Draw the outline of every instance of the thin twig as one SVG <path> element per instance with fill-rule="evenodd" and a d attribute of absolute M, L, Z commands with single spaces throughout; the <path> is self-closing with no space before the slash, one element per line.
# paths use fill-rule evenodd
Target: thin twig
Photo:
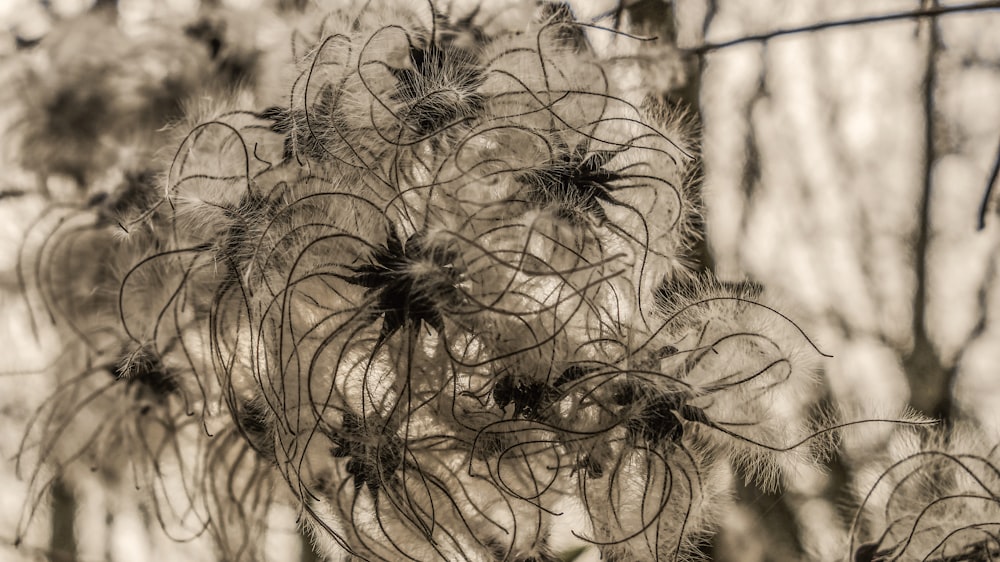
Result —
<path fill-rule="evenodd" d="M 951 13 L 989 10 L 990 9 L 1000 9 L 1000 0 L 986 1 L 947 6 L 937 6 L 916 10 L 879 15 L 815 23 L 806 26 L 776 30 L 764 33 L 742 37 L 717 43 L 707 43 L 689 50 L 694 53 L 702 54 L 740 44 L 752 42 L 764 42 L 776 37 L 822 30 L 831 28 L 852 26 L 907 19 L 934 17 Z"/>
<path fill-rule="evenodd" d="M 985 229 L 985 222 L 990 202 L 992 198 L 992 194 L 1000 174 L 1000 146 L 998 146 L 997 152 L 991 174 L 987 183 L 986 190 L 979 210 L 978 231 Z"/>

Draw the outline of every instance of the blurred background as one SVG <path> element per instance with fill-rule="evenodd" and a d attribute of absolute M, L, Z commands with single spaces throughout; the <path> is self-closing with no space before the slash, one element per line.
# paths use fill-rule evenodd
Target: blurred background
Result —
<path fill-rule="evenodd" d="M 995 186 L 1000 157 L 1000 2 L 963 3 L 908 0 L 641 0 L 626 2 L 580 0 L 572 3 L 581 20 L 606 14 L 619 25 L 660 38 L 644 79 L 671 103 L 696 113 L 702 126 L 705 242 L 700 255 L 704 266 L 726 281 L 758 281 L 781 300 L 789 313 L 831 358 L 824 363 L 825 401 L 872 416 L 903 402 L 932 417 L 972 422 L 994 441 L 1000 441 L 1000 285 L 996 280 L 1000 248 L 1000 186 Z M 154 532 L 155 522 L 126 498 L 109 497 L 96 480 L 89 489 L 57 489 L 18 551 L 11 548 L 26 489 L 12 469 L 28 404 L 42 393 L 23 389 L 24 379 L 4 376 L 0 480 L 0 560 L 213 560 L 208 544 L 175 544 Z M 739 486 L 740 505 L 725 513 L 722 530 L 705 552 L 718 561 L 845 560 L 851 489 L 880 439 L 876 434 L 871 441 L 848 441 L 828 472 L 799 476 L 782 495 Z M 94 0 L 0 0 L 0 57 L 12 57 L 63 21 L 94 7 Z M 189 17 L 200 9 L 200 0 L 120 0 L 115 4 L 124 27 L 155 18 Z M 12 345 L 5 371 L 38 365 L 46 346 L 32 341 L 15 316 L 7 317 L 1 333 Z M 274 524 L 273 560 L 313 559 L 294 528 L 294 512 Z M 16 250 L 19 217 L 9 218 L 0 243 L 5 259 Z M 211 4 L 237 10 L 274 8 L 267 0 L 217 0 Z M 10 190 L 21 180 L 14 169 L 4 180 Z"/>
<path fill-rule="evenodd" d="M 678 46 L 698 50 L 694 89 L 704 129 L 706 227 L 712 268 L 723 279 L 751 278 L 780 294 L 805 328 L 833 358 L 824 363 L 830 401 L 876 414 L 886 405 L 905 400 L 924 414 L 951 420 L 966 420 L 982 428 L 989 441 L 1000 441 L 1000 324 L 1000 287 L 996 278 L 1000 227 L 996 201 L 988 192 L 1000 160 L 1000 15 L 997 6 L 898 0 L 846 1 L 720 0 L 676 3 Z M 843 559 L 842 506 L 829 498 L 865 468 L 866 444 L 850 444 L 829 474 L 812 482 L 792 482 L 784 497 L 758 496 L 743 513 L 731 513 L 730 528 L 719 536 L 720 560 Z M 792 30 L 797 32 L 726 46 L 728 41 Z M 922 10 L 944 12 L 936 17 L 884 17 Z M 810 29 L 839 21 L 844 26 Z M 752 501 L 758 491 L 742 490 Z"/>

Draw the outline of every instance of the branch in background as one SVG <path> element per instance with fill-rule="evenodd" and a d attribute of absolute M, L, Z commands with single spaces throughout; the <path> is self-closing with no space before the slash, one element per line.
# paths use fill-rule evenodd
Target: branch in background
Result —
<path fill-rule="evenodd" d="M 816 23 L 800 27 L 782 29 L 754 35 L 750 35 L 717 43 L 707 43 L 690 51 L 694 53 L 702 54 L 740 44 L 754 42 L 764 42 L 776 37 L 816 31 L 833 28 L 869 24 L 908 19 L 934 17 L 946 14 L 953 13 L 1000 9 L 1000 1 L 995 0 L 948 6 L 938 6 L 917 10 Z"/>
<path fill-rule="evenodd" d="M 933 185 L 933 168 L 936 158 L 935 135 L 935 93 L 937 86 L 937 58 L 942 48 L 940 31 L 934 21 L 928 27 L 928 41 L 927 64 L 923 84 L 924 130 L 924 157 L 923 184 L 918 201 L 918 228 L 914 242 L 914 252 L 916 285 L 913 301 L 912 331 L 913 337 L 913 348 L 903 358 L 902 363 L 911 387 L 911 405 L 929 416 L 947 420 L 951 413 L 951 390 L 955 369 L 946 367 L 934 347 L 926 328 L 928 293 L 928 256 L 931 234 L 931 204 Z M 937 9 L 936 2 L 932 1 L 926 11 Z"/>
<path fill-rule="evenodd" d="M 979 211 L 978 230 L 982 231 L 985 227 L 986 216 L 992 196 L 993 190 L 997 182 L 998 176 L 1000 173 L 1000 146 L 998 146 L 997 152 L 989 179 L 987 183 L 986 190 Z"/>
<path fill-rule="evenodd" d="M 56 562 L 75 562 L 77 558 L 76 547 L 77 543 L 74 532 L 74 521 L 76 509 L 76 499 L 72 491 L 62 479 L 57 479 L 53 485 L 51 502 L 52 516 L 51 522 L 50 559 Z"/>
<path fill-rule="evenodd" d="M 709 27 L 711 23 L 718 11 L 718 4 L 717 0 L 707 0 L 708 5 L 707 9 L 707 13 L 703 25 L 701 34 L 703 38 L 708 34 Z"/>

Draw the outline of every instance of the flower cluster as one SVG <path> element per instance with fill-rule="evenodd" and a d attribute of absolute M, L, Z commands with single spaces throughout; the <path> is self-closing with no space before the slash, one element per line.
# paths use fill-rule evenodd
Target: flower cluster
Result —
<path fill-rule="evenodd" d="M 692 128 L 631 80 L 635 62 L 607 55 L 591 43 L 596 34 L 615 44 L 641 40 L 573 17 L 565 6 L 514 1 L 504 16 L 385 1 L 332 11 L 295 36 L 295 46 L 284 98 L 267 98 L 268 84 L 247 88 L 208 109 L 191 109 L 167 163 L 151 156 L 115 190 L 84 205 L 54 205 L 29 234 L 19 269 L 23 286 L 89 363 L 41 409 L 24 448 L 43 450 L 38 461 L 61 470 L 84 454 L 100 465 L 105 444 L 161 482 L 165 462 L 178 466 L 185 498 L 157 501 L 161 518 L 198 516 L 228 559 L 257 557 L 256 528 L 283 487 L 321 552 L 333 560 L 348 554 L 367 560 L 549 560 L 567 535 L 614 560 L 673 560 L 694 557 L 729 495 L 726 473 L 731 464 L 766 487 L 817 456 L 801 446 L 826 431 L 803 421 L 802 406 L 814 396 L 819 352 L 793 322 L 763 302 L 759 287 L 715 282 L 690 266 L 698 212 Z M 220 50 L 210 26 L 187 29 L 187 40 L 207 42 L 209 59 Z M 103 422 L 79 423 L 92 402 Z M 67 171 L 86 185 L 90 170 L 79 166 Z"/>
<path fill-rule="evenodd" d="M 890 447 L 888 457 L 878 470 L 870 472 L 866 489 L 861 492 L 861 507 L 852 525 L 851 550 L 857 562 L 873 562 L 887 560 L 926 560 L 931 562 L 991 560 L 1000 555 L 1000 518 L 1000 457 L 997 446 L 985 437 L 982 430 L 967 426 L 960 426 L 947 431 L 924 432 L 914 431 L 898 432 Z"/>

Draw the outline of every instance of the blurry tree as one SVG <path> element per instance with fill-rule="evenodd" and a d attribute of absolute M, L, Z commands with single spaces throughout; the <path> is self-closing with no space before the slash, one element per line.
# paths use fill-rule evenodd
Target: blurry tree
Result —
<path fill-rule="evenodd" d="M 699 104 L 704 126 L 706 223 L 715 271 L 723 279 L 749 278 L 780 291 L 804 315 L 806 328 L 835 356 L 825 367 L 831 401 L 872 411 L 905 395 L 916 409 L 949 422 L 966 420 L 996 437 L 1000 402 L 996 365 L 1000 356 L 996 270 L 1000 238 L 995 202 L 987 202 L 989 185 L 995 180 L 1000 132 L 1000 13 L 996 1 L 970 4 L 884 0 L 841 2 L 807 1 L 708 0 L 676 3 L 679 42 L 700 57 Z M 732 559 L 749 560 L 748 552 L 758 552 L 760 561 L 794 558 L 838 559 L 842 516 L 829 501 L 865 467 L 881 440 L 846 444 L 840 469 L 813 483 L 792 483 L 784 498 L 763 497 L 747 520 L 732 524 L 746 533 L 723 533 L 720 540 Z M 787 539 L 748 550 L 740 541 L 756 541 L 757 527 L 775 519 L 794 525 L 795 532 L 780 531 Z M 985 226 L 977 224 L 985 205 Z"/>

